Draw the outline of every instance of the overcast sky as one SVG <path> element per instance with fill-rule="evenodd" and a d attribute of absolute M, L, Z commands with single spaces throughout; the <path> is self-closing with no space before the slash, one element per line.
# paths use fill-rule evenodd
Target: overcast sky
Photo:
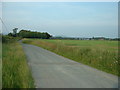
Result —
<path fill-rule="evenodd" d="M 96 36 L 111 37 L 113 38 L 118 36 L 118 3 L 116 2 L 71 2 L 20 2 L 3 2 L 3 10 L 2 17 L 5 24 L 6 24 L 7 29 L 7 31 L 3 25 L 3 33 L 7 33 L 11 31 L 12 31 L 12 29 L 16 27 L 20 29 L 19 30 L 23 29 L 50 33 L 51 35 L 58 36 L 77 37 L 91 37 Z"/>

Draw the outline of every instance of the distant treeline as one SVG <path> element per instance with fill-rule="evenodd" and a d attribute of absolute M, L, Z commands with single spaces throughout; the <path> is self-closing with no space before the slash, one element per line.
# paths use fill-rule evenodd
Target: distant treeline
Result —
<path fill-rule="evenodd" d="M 99 37 L 86 38 L 82 38 L 72 37 L 63 37 L 60 36 L 56 37 L 51 37 L 51 39 L 62 39 L 75 40 L 111 40 L 118 41 L 119 40 L 120 42 L 120 38 L 111 38 Z"/>
<path fill-rule="evenodd" d="M 51 36 L 51 35 L 46 32 L 40 33 L 42 32 L 36 32 L 28 30 L 22 30 L 18 33 L 9 33 L 8 36 L 18 37 L 27 38 L 37 38 L 44 39 L 48 39 L 53 36 Z"/>

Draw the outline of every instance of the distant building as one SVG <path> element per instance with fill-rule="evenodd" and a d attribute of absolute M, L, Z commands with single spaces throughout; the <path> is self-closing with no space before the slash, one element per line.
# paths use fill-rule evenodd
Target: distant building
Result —
<path fill-rule="evenodd" d="M 92 40 L 105 40 L 105 37 L 93 37 Z"/>

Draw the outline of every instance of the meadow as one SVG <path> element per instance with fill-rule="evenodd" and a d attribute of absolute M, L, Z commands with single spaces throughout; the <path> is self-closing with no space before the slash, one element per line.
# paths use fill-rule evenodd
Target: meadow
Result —
<path fill-rule="evenodd" d="M 27 63 L 26 57 L 23 50 L 21 45 L 17 41 L 13 41 L 13 40 L 12 38 L 12 42 L 7 42 L 5 44 L 5 41 L 2 45 L 2 88 L 32 88 L 36 87 L 34 85 L 34 81 L 33 79 Z M 8 40 L 10 41 L 10 39 Z"/>
<path fill-rule="evenodd" d="M 55 53 L 63 56 L 67 58 L 71 59 L 80 63 L 82 63 L 98 69 L 112 74 L 120 76 L 118 72 L 119 67 L 118 64 L 119 61 L 118 56 L 118 41 L 114 41 L 100 40 L 58 40 L 54 39 L 56 40 L 48 39 L 23 39 L 23 43 L 35 45 L 51 51 Z"/>

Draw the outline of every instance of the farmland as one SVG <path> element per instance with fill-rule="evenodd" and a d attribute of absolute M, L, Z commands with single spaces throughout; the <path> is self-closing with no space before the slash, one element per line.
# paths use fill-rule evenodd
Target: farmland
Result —
<path fill-rule="evenodd" d="M 96 40 L 89 40 L 91 41 L 87 40 L 55 40 L 39 39 L 23 39 L 23 43 L 32 44 L 38 46 L 39 46 L 46 49 L 63 56 L 65 57 L 73 60 L 90 66 L 106 72 L 117 75 L 119 74 L 118 71 L 118 42 L 116 41 L 110 41 L 100 40 L 94 41 Z"/>

